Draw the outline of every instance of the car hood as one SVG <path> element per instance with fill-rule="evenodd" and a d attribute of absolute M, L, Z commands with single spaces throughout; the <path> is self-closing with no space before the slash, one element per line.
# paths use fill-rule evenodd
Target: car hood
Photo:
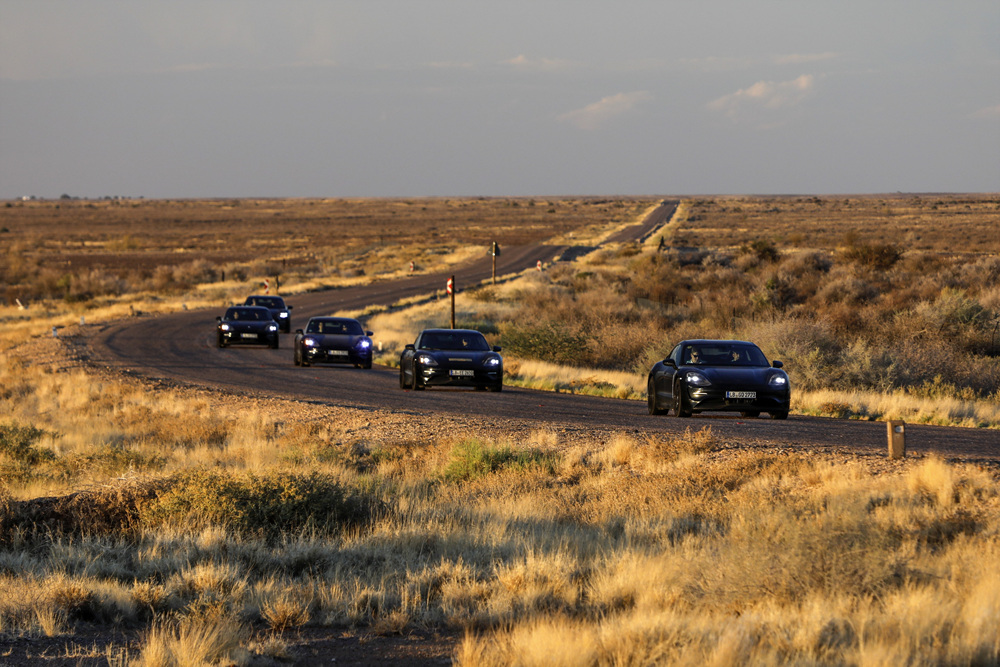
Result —
<path fill-rule="evenodd" d="M 492 351 L 474 351 L 452 350 L 433 350 L 419 349 L 416 354 L 427 354 L 433 357 L 439 364 L 453 366 L 479 366 L 488 358 L 495 357 L 499 358 L 500 355 Z"/>
<path fill-rule="evenodd" d="M 341 348 L 346 348 L 355 346 L 359 340 L 366 337 L 362 335 L 332 334 L 305 334 L 305 336 L 316 341 L 318 345 L 322 347 Z"/>
<path fill-rule="evenodd" d="M 735 367 L 691 366 L 684 366 L 682 371 L 696 371 L 706 376 L 712 384 L 751 385 L 765 384 L 771 376 L 778 374 L 784 375 L 783 371 L 769 367 Z"/>
<path fill-rule="evenodd" d="M 223 320 L 222 323 L 228 325 L 231 329 L 248 330 L 246 331 L 253 330 L 268 329 L 273 323 L 273 321 L 239 320 Z"/>

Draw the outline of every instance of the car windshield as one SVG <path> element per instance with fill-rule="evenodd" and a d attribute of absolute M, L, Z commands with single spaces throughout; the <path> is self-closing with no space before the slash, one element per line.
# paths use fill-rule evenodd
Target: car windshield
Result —
<path fill-rule="evenodd" d="M 274 309 L 280 309 L 284 308 L 283 300 L 279 297 L 248 297 L 245 305 L 259 306 Z"/>
<path fill-rule="evenodd" d="M 490 347 L 481 333 L 475 332 L 468 332 L 426 332 L 422 335 L 419 347 L 423 349 L 436 350 L 490 351 Z"/>
<path fill-rule="evenodd" d="M 716 342 L 685 345 L 682 356 L 682 363 L 687 365 L 765 367 L 770 365 L 760 349 L 754 345 L 743 343 Z"/>
<path fill-rule="evenodd" d="M 229 308 L 226 313 L 225 320 L 254 321 L 259 321 L 270 320 L 271 316 L 267 311 L 256 308 Z"/>
<path fill-rule="evenodd" d="M 365 335 L 360 323 L 354 320 L 310 320 L 307 326 L 306 333 L 314 334 L 353 335 Z"/>

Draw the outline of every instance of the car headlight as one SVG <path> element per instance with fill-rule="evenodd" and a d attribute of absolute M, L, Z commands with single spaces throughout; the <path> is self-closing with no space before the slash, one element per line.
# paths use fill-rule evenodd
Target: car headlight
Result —
<path fill-rule="evenodd" d="M 780 374 L 776 374 L 771 376 L 768 380 L 768 385 L 772 387 L 779 388 L 784 388 L 788 386 L 788 379 L 786 375 Z"/>
<path fill-rule="evenodd" d="M 268 326 L 268 331 L 273 332 L 277 332 L 278 328 L 276 324 L 271 324 L 269 325 Z"/>
<path fill-rule="evenodd" d="M 711 384 L 707 377 L 700 373 L 694 372 L 686 372 L 685 379 L 689 385 L 694 386 L 703 387 L 710 386 Z"/>
<path fill-rule="evenodd" d="M 364 350 L 368 349 L 371 345 L 371 341 L 367 338 L 363 338 L 356 343 L 356 347 L 360 350 Z"/>
<path fill-rule="evenodd" d="M 498 367 L 501 363 L 501 359 L 498 357 L 489 357 L 483 361 L 484 366 L 492 368 Z"/>
<path fill-rule="evenodd" d="M 221 323 L 220 329 L 223 331 L 228 331 L 230 330 L 230 326 L 227 324 L 223 323 L 222 325 Z"/>
<path fill-rule="evenodd" d="M 319 344 L 316 339 L 311 337 L 304 337 L 302 341 L 305 346 L 310 347 L 315 347 Z"/>
<path fill-rule="evenodd" d="M 288 313 L 286 312 L 282 312 L 278 314 L 279 318 L 288 318 Z"/>
<path fill-rule="evenodd" d="M 438 364 L 436 360 L 430 355 L 426 354 L 421 354 L 417 356 L 417 360 L 421 365 L 426 366 L 437 366 Z"/>

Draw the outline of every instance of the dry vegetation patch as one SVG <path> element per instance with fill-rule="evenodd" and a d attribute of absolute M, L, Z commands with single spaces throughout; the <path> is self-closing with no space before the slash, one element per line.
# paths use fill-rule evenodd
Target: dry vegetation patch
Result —
<path fill-rule="evenodd" d="M 887 460 L 720 439 L 709 429 L 657 436 L 445 416 L 414 425 L 413 416 L 144 385 L 85 367 L 72 354 L 88 327 L 67 326 L 95 302 L 67 302 L 60 291 L 44 313 L 4 310 L 0 380 L 0 644 L 5 660 L 36 654 L 39 643 L 103 633 L 105 648 L 73 656 L 123 664 L 256 664 L 309 659 L 308 637 L 404 638 L 420 632 L 463 637 L 453 651 L 458 664 L 806 663 L 993 664 L 1000 660 L 1000 576 L 982 564 L 1000 561 L 999 471 L 936 458 Z M 855 211 L 870 200 L 745 200 L 688 201 L 665 233 L 646 244 L 608 247 L 544 273 L 462 295 L 463 319 L 503 344 L 510 374 L 541 374 L 546 340 L 579 353 L 561 361 L 578 366 L 552 388 L 639 396 L 644 372 L 669 341 L 691 335 L 735 335 L 759 341 L 769 354 L 785 359 L 796 386 L 816 392 L 799 409 L 868 418 L 926 402 L 930 421 L 952 400 L 954 410 L 996 403 L 997 367 L 986 342 L 1000 296 L 982 277 L 997 270 L 995 257 L 901 243 L 898 238 L 809 230 L 800 242 L 778 230 L 790 214 Z M 466 216 L 524 213 L 530 225 L 599 208 L 603 217 L 631 214 L 648 203 L 499 200 L 399 200 L 361 206 L 360 202 L 220 202 L 163 206 L 178 219 L 174 232 L 216 229 L 236 211 L 284 250 L 277 220 L 294 215 L 305 235 L 334 209 L 389 220 L 414 212 Z M 996 197 L 899 200 L 967 222 L 996 203 Z M 123 235 L 120 218 L 101 250 L 127 254 L 161 250 L 172 242 L 146 236 L 149 221 Z M 404 314 L 377 315 L 401 342 L 435 306 L 428 303 Z M 755 224 L 734 229 L 730 208 L 764 204 Z M 72 202 L 100 231 L 111 207 Z M 124 202 L 123 215 L 151 215 L 143 202 Z M 979 424 L 1000 424 L 986 409 L 968 418 Z M 83 254 L 88 235 L 68 232 Z M 57 321 L 64 335 L 38 337 Z M 877 395 L 900 405 L 868 403 Z"/>

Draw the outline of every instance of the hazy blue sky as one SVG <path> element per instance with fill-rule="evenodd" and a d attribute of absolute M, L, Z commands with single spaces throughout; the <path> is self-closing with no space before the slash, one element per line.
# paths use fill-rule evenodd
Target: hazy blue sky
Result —
<path fill-rule="evenodd" d="M 798 193 L 802 194 L 1000 190 L 1000 1 L 760 0 L 597 1 L 593 0 L 317 0 L 258 2 L 250 0 L 0 0 L 0 198 L 35 195 L 182 197 Z"/>

